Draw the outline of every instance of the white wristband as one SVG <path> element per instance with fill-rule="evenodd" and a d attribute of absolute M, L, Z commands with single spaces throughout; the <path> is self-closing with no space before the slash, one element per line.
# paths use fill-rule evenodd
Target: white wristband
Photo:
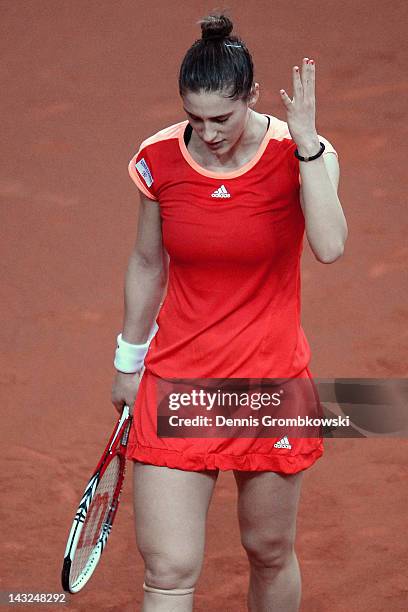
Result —
<path fill-rule="evenodd" d="M 143 344 L 132 344 L 123 340 L 121 332 L 117 337 L 117 346 L 115 354 L 114 365 L 117 370 L 124 373 L 134 373 L 142 369 L 144 363 L 144 359 L 151 341 L 158 329 L 157 323 L 155 321 L 147 341 Z"/>

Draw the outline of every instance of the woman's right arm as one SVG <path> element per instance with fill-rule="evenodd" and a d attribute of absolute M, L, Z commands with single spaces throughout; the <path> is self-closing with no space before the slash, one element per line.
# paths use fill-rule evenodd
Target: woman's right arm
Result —
<path fill-rule="evenodd" d="M 168 259 L 162 241 L 161 221 L 159 204 L 149 199 L 140 192 L 140 202 L 136 241 L 130 256 L 125 278 L 124 299 L 124 316 L 122 330 L 122 339 L 131 344 L 141 344 L 146 343 L 161 304 L 167 283 L 168 269 Z M 140 372 L 133 374 L 128 374 L 116 372 L 112 389 L 112 402 L 120 413 L 125 403 L 132 408 L 135 400 L 140 380 Z"/>

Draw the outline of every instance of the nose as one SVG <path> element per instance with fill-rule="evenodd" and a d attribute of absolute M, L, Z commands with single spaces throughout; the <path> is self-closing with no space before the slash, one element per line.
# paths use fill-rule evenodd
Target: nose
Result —
<path fill-rule="evenodd" d="M 213 127 L 208 126 L 203 128 L 202 137 L 203 141 L 208 144 L 210 144 L 217 141 L 217 133 L 214 127 Z"/>

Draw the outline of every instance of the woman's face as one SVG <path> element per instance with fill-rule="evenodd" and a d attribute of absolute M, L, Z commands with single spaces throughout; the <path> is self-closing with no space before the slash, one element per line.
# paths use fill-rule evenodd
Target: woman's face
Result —
<path fill-rule="evenodd" d="M 219 92 L 208 92 L 200 91 L 199 93 L 187 92 L 182 98 L 184 108 L 191 126 L 208 149 L 219 154 L 225 154 L 235 146 L 243 134 L 249 116 L 252 99 L 247 102 L 241 99 L 237 100 L 232 100 L 226 97 Z"/>

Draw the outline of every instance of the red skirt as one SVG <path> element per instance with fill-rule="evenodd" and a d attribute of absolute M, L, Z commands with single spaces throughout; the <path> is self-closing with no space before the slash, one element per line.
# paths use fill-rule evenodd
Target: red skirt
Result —
<path fill-rule="evenodd" d="M 322 437 L 293 437 L 287 436 L 273 437 L 231 437 L 227 438 L 215 437 L 195 438 L 173 437 L 158 437 L 157 429 L 158 384 L 160 380 L 148 370 L 144 370 L 134 406 L 133 420 L 127 448 L 127 459 L 144 463 L 191 471 L 215 470 L 270 471 L 292 474 L 304 470 L 312 465 L 324 452 Z M 307 367 L 298 377 L 312 379 L 310 372 Z M 314 388 L 313 380 L 309 381 Z M 314 392 L 318 403 L 317 392 Z"/>

